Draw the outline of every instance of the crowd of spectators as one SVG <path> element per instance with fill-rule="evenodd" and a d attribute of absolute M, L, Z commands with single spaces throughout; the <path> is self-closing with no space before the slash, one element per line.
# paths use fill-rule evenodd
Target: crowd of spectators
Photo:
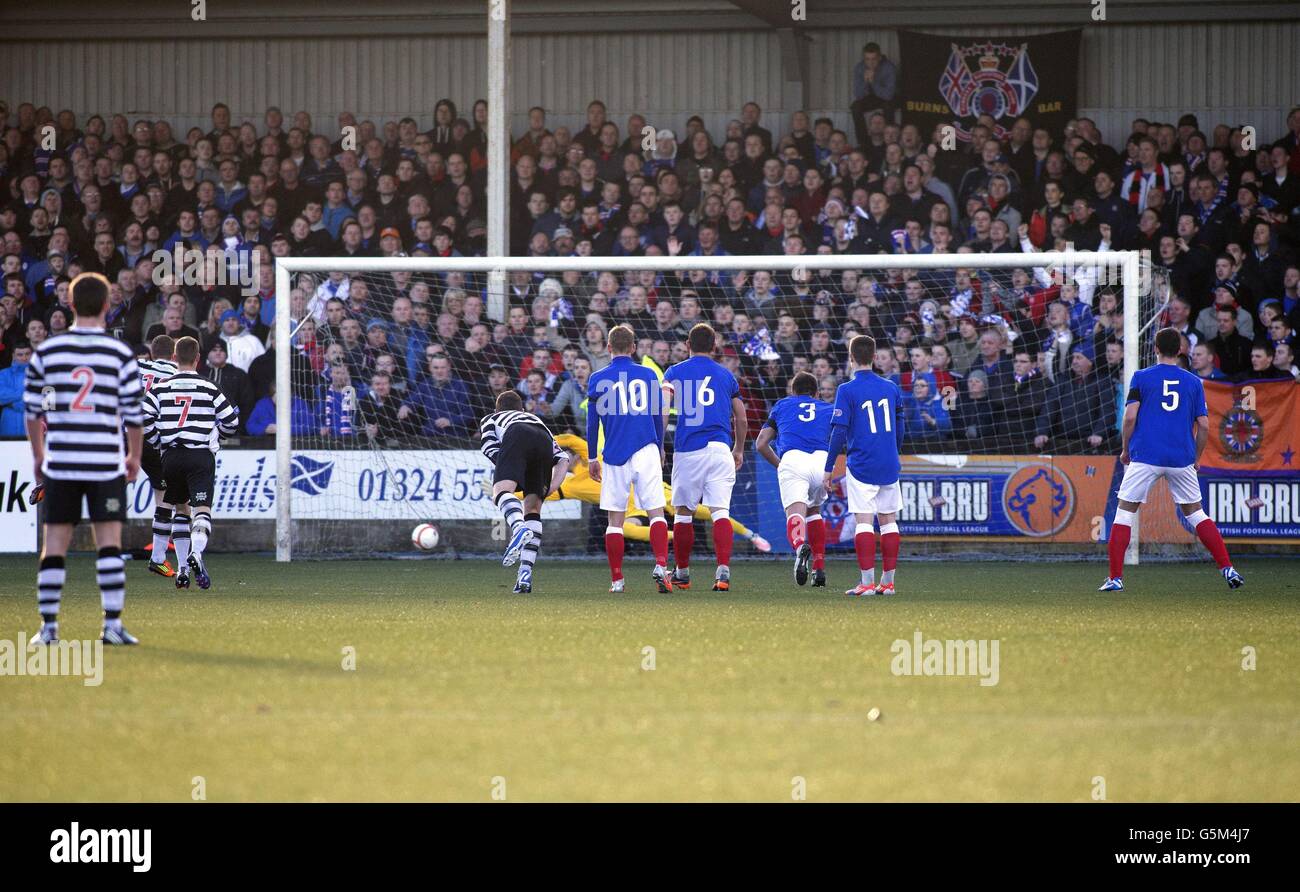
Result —
<path fill-rule="evenodd" d="M 100 271 L 112 281 L 108 328 L 143 351 L 157 333 L 199 338 L 206 373 L 241 410 L 242 434 L 274 434 L 276 347 L 292 350 L 294 432 L 353 442 L 463 441 L 502 389 L 518 388 L 528 408 L 562 429 L 584 430 L 586 378 L 610 360 L 604 342 L 610 326 L 626 322 L 639 336 L 638 359 L 660 371 L 686 357 L 685 334 L 703 320 L 718 331 L 718 356 L 740 379 L 753 435 L 796 371 L 813 372 L 826 400 L 846 375 L 846 343 L 855 332 L 877 337 L 879 370 L 903 387 L 907 446 L 917 451 L 1115 451 L 1123 349 L 1121 289 L 1095 269 L 1053 275 L 1041 267 L 989 272 L 975 255 L 962 270 L 884 272 L 818 269 L 815 255 L 978 254 L 1065 249 L 1148 249 L 1154 276 L 1171 294 L 1158 322 L 1185 333 L 1187 365 L 1207 379 L 1297 378 L 1296 331 L 1300 324 L 1300 108 L 1290 111 L 1282 139 L 1255 148 L 1240 127 L 1137 119 L 1113 146 L 1086 117 L 1052 133 L 1028 119 L 977 122 L 955 150 L 898 115 L 893 99 L 894 65 L 869 44 L 854 75 L 853 136 L 801 111 L 772 123 L 752 101 L 718 134 L 692 116 L 679 133 L 650 129 L 640 114 L 617 123 L 593 100 L 578 131 L 549 126 L 545 109 L 533 108 L 511 151 L 510 252 L 531 257 L 811 255 L 797 272 L 737 271 L 512 274 L 504 319 L 490 318 L 481 276 L 458 274 L 297 275 L 291 296 L 292 344 L 274 343 L 274 262 L 278 257 L 479 257 L 485 254 L 486 103 L 478 101 L 464 118 L 450 99 L 438 102 L 427 130 L 410 117 L 377 123 L 342 113 L 332 128 L 270 107 L 259 120 L 235 121 L 224 103 L 212 107 L 210 128 L 174 134 L 168 122 L 0 104 L 0 435 L 23 435 L 15 399 L 30 350 L 71 324 L 67 284 L 80 271 Z M 195 280 L 161 270 L 157 249 L 201 251 L 210 273 Z"/>

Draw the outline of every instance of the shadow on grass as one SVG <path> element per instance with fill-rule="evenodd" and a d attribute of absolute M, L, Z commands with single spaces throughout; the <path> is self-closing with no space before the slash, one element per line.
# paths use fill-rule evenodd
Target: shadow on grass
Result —
<path fill-rule="evenodd" d="M 247 654 L 225 653 L 191 650 L 146 644 L 147 652 L 176 660 L 179 664 L 221 666 L 261 670 L 273 670 L 288 671 L 298 675 L 306 674 L 322 676 L 351 674 L 345 672 L 338 662 L 325 663 L 304 661 L 290 657 L 270 657 Z"/>

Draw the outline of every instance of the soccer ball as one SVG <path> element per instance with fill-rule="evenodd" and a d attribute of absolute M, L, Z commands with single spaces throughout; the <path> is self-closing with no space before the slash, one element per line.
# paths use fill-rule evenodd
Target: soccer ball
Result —
<path fill-rule="evenodd" d="M 412 532 L 412 542 L 418 550 L 430 551 L 438 546 L 440 539 L 438 527 L 430 523 L 423 523 L 416 526 Z"/>

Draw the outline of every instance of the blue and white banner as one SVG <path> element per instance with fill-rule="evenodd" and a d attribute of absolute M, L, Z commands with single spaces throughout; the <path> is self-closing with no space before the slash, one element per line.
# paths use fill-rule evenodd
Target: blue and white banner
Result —
<path fill-rule="evenodd" d="M 483 484 L 491 485 L 493 467 L 478 450 L 341 450 L 296 452 L 291 459 L 292 516 L 296 519 L 376 520 L 488 520 L 500 516 Z M 271 450 L 223 450 L 218 453 L 212 512 L 216 519 L 275 519 L 276 485 L 275 453 Z M 131 518 L 152 517 L 153 497 L 147 481 L 142 477 L 128 487 Z M 579 502 L 567 500 L 546 503 L 544 517 L 571 520 L 582 516 Z"/>
<path fill-rule="evenodd" d="M 37 508 L 28 502 L 35 483 L 31 447 L 25 439 L 0 441 L 0 552 L 34 553 L 37 546 Z"/>

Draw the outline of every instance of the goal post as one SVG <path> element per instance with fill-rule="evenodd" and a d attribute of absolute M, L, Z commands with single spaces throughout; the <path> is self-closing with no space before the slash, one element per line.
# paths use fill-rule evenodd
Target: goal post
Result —
<path fill-rule="evenodd" d="M 441 474 L 437 490 L 454 477 L 457 496 L 482 483 L 483 469 L 473 465 L 467 436 L 454 456 L 435 454 L 438 443 L 416 437 L 409 442 L 381 444 L 365 430 L 348 431 L 346 443 L 324 425 L 303 425 L 304 403 L 319 398 L 339 411 L 353 412 L 363 383 L 344 385 L 341 398 L 329 395 L 329 365 L 322 369 L 303 360 L 302 329 L 331 328 L 322 315 L 329 295 L 351 282 L 361 282 L 382 326 L 395 300 L 419 293 L 427 313 L 447 305 L 447 291 L 480 297 L 515 284 L 535 301 L 547 283 L 559 283 L 561 303 L 571 300 L 570 312 L 579 315 L 584 302 L 565 289 L 579 290 L 590 296 L 600 274 L 617 276 L 620 296 L 634 292 L 638 275 L 653 283 L 648 289 L 674 301 L 699 276 L 716 283 L 718 274 L 729 273 L 733 279 L 713 287 L 743 305 L 743 288 L 735 285 L 737 273 L 752 284 L 762 272 L 783 283 L 787 299 L 791 282 L 809 309 L 808 319 L 817 318 L 824 293 L 840 314 L 872 300 L 876 293 L 918 311 L 901 317 L 920 343 L 933 329 L 953 333 L 958 318 L 974 318 L 982 329 L 999 329 L 998 314 L 1030 313 L 1014 303 L 1028 298 L 1014 277 L 1029 277 L 1034 294 L 1058 295 L 1061 284 L 1088 281 L 1086 300 L 1094 311 L 1103 291 L 1118 297 L 1122 312 L 1122 370 L 1111 364 L 1112 375 L 1125 388 L 1142 361 L 1143 291 L 1149 289 L 1150 260 L 1137 251 L 1070 251 L 1045 252 L 872 255 L 855 254 L 583 257 L 355 257 L 277 258 L 275 274 L 275 441 L 276 560 L 355 553 L 345 546 L 349 530 L 400 520 L 421 521 L 419 504 L 396 509 L 383 499 L 324 502 L 316 469 L 327 463 L 348 465 L 352 479 L 383 485 L 399 473 L 394 462 L 411 471 L 432 455 Z M 724 333 L 746 362 L 761 363 L 782 350 L 775 309 L 762 310 L 768 292 L 759 293 L 750 329 Z M 961 435 L 950 435 L 941 448 L 921 433 L 913 448 L 959 454 Z M 309 517 L 329 527 L 308 546 L 296 524 Z M 486 521 L 489 512 L 470 495 L 461 500 L 465 520 Z M 1071 358 L 1050 352 L 1054 376 L 1067 374 Z M 312 363 L 332 346 L 326 337 L 311 338 Z M 818 325 L 839 332 L 854 327 L 841 316 Z M 468 369 L 471 384 L 481 385 L 488 376 L 488 366 Z M 1012 345 L 1022 335 L 1011 318 L 1001 328 Z M 611 299 L 606 321 L 609 326 L 621 321 Z M 487 552 L 493 547 L 477 533 L 469 538 Z M 524 387 L 517 379 L 518 367 L 510 363 L 511 386 Z M 701 321 L 715 321 L 708 307 L 702 307 Z M 1129 556 L 1137 560 L 1136 528 Z M 415 375 L 422 357 L 410 356 Z M 484 318 L 494 328 L 508 320 Z M 458 520 L 462 515 L 444 513 L 443 520 Z M 376 326 L 375 320 L 359 319 L 361 325 Z M 1076 331 L 1076 342 L 1092 336 Z M 895 349 L 906 364 L 907 351 Z M 907 381 L 907 366 L 897 369 Z M 376 543 L 374 551 L 392 550 Z M 842 361 L 833 373 L 843 374 Z M 370 552 L 358 545 L 357 555 Z M 359 415 L 350 418 L 361 427 Z M 677 283 L 659 288 L 658 282 Z"/>

